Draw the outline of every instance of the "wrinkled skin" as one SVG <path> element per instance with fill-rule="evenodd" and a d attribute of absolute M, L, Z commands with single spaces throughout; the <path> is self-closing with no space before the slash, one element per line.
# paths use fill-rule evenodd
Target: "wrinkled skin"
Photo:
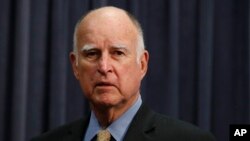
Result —
<path fill-rule="evenodd" d="M 76 55 L 73 51 L 70 55 L 70 58 L 75 76 L 79 81 L 82 89 L 86 97 L 89 101 L 92 109 L 96 115 L 99 121 L 103 126 L 107 126 L 116 119 L 130 107 L 135 102 L 139 95 L 139 90 L 141 82 L 147 70 L 148 58 L 148 52 L 144 50 L 142 54 L 137 54 L 136 50 L 138 42 L 138 31 L 137 29 L 128 17 L 122 10 L 110 7 L 104 8 L 94 11 L 89 14 L 80 22 L 79 27 L 76 33 L 77 37 L 77 47 L 78 51 Z M 139 61 L 137 61 L 137 55 L 139 55 Z"/>

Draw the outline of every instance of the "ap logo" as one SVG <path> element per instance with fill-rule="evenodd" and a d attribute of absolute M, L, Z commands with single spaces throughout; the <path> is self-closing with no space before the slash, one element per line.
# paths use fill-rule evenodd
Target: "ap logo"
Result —
<path fill-rule="evenodd" d="M 234 135 L 235 136 L 243 136 L 247 133 L 247 129 L 236 129 Z"/>
<path fill-rule="evenodd" d="M 230 125 L 230 141 L 250 141 L 250 125 L 244 124 L 240 124 L 236 125 Z"/>

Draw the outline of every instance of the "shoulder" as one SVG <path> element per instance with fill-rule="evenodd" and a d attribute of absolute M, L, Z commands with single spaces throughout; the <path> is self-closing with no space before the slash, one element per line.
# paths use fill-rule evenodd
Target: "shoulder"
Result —
<path fill-rule="evenodd" d="M 143 104 L 142 105 L 134 118 L 126 135 L 125 139 L 130 140 L 138 140 L 149 141 L 153 140 L 162 141 L 168 140 L 173 141 L 215 141 L 215 139 L 213 135 L 207 131 L 201 129 L 194 125 L 190 123 L 173 118 L 157 113 L 150 109 L 147 105 Z"/>
<path fill-rule="evenodd" d="M 77 136 L 82 136 L 84 131 L 84 125 L 86 121 L 86 119 L 81 119 L 74 121 L 70 123 L 63 125 L 51 130 L 31 139 L 30 141 L 61 141 L 61 140 L 66 138 L 73 134 L 73 133 Z"/>
<path fill-rule="evenodd" d="M 196 126 L 191 124 L 187 122 L 176 119 L 163 115 L 156 113 L 155 114 L 154 119 L 156 134 L 157 134 L 163 138 L 167 138 L 179 140 L 202 141 L 215 141 L 215 139 L 213 135 L 209 132 L 201 129 Z"/>

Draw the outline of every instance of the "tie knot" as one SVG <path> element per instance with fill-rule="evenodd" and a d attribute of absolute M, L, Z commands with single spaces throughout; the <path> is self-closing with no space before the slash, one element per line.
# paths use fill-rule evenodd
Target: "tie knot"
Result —
<path fill-rule="evenodd" d="M 111 137 L 111 136 L 110 132 L 106 129 L 104 130 L 100 130 L 97 135 L 97 141 L 110 141 Z"/>

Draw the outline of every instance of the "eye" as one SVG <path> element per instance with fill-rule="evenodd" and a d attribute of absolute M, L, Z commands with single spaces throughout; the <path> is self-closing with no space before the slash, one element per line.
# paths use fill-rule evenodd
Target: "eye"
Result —
<path fill-rule="evenodd" d="M 96 50 L 89 50 L 84 52 L 84 56 L 89 59 L 93 59 L 92 60 L 96 59 L 100 56 L 100 52 Z"/>
<path fill-rule="evenodd" d="M 89 57 L 96 56 L 97 54 L 97 52 L 93 51 L 91 51 L 86 54 L 88 58 Z"/>
<path fill-rule="evenodd" d="M 122 56 L 126 54 L 124 52 L 119 50 L 116 50 L 112 53 L 117 56 Z"/>

